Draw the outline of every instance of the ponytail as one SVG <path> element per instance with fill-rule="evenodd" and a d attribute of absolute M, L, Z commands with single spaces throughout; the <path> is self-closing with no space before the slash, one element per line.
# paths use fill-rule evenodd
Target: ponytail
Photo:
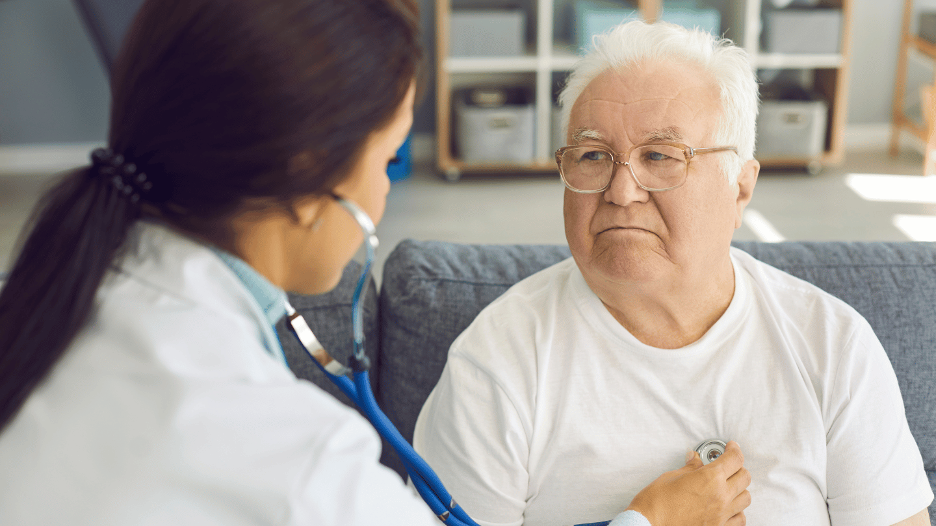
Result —
<path fill-rule="evenodd" d="M 49 373 L 93 311 L 96 292 L 134 223 L 140 216 L 140 207 L 111 179 L 100 176 L 96 160 L 95 166 L 76 170 L 46 194 L 33 212 L 32 227 L 0 293 L 0 432 L 13 419 L 29 395 Z"/>
<path fill-rule="evenodd" d="M 178 229 L 220 245 L 228 241 L 230 218 L 255 200 L 288 203 L 301 196 L 325 194 L 348 175 L 373 130 L 382 129 L 397 112 L 420 68 L 422 52 L 418 31 L 417 0 L 145 0 L 128 30 L 110 76 L 112 99 L 108 144 L 147 169 L 148 181 L 118 155 L 96 156 L 93 166 L 75 171 L 45 196 L 0 296 L 0 432 L 7 425 L 33 390 L 44 380 L 94 311 L 96 292 L 141 210 L 134 197 L 157 209 L 159 217 Z M 296 158 L 311 154 L 317 161 L 293 170 Z"/>

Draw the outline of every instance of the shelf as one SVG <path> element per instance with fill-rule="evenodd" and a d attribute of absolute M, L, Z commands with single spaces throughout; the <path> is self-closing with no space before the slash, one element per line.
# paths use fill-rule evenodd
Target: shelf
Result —
<path fill-rule="evenodd" d="M 534 46 L 528 45 L 524 54 L 515 56 L 449 56 L 441 60 L 441 67 L 449 74 L 466 73 L 487 73 L 491 72 L 502 73 L 519 72 L 517 73 L 535 72 L 541 59 L 537 54 Z"/>
<path fill-rule="evenodd" d="M 550 69 L 553 71 L 570 71 L 580 57 L 575 51 L 572 45 L 564 42 L 554 42 L 552 52 L 550 59 Z"/>
<path fill-rule="evenodd" d="M 477 73 L 500 72 L 533 72 L 537 70 L 539 59 L 534 55 L 511 57 L 448 57 L 443 62 L 443 67 L 447 73 Z"/>
<path fill-rule="evenodd" d="M 557 40 L 557 24 L 565 23 L 555 10 L 554 0 L 529 0 L 532 11 L 527 14 L 534 17 L 535 37 L 526 42 L 525 55 L 510 57 L 448 57 L 450 0 L 436 0 L 436 72 L 437 165 L 440 173 L 450 180 L 457 180 L 461 173 L 518 173 L 531 172 L 556 173 L 556 167 L 552 159 L 553 138 L 556 118 L 553 106 L 557 78 L 572 69 L 580 58 L 578 46 L 566 40 Z M 731 8 L 722 10 L 722 20 L 737 33 L 734 40 L 752 56 L 752 65 L 757 69 L 778 69 L 811 70 L 812 87 L 830 104 L 823 152 L 816 158 L 763 159 L 764 166 L 806 166 L 812 169 L 818 164 L 835 164 L 841 161 L 843 154 L 843 134 L 847 105 L 847 81 L 850 41 L 851 0 L 824 0 L 822 5 L 833 5 L 842 9 L 843 17 L 840 52 L 827 54 L 789 54 L 764 52 L 760 48 L 763 0 L 730 0 Z M 453 137 L 454 112 L 452 98 L 456 90 L 482 82 L 489 84 L 516 84 L 518 80 L 533 89 L 535 111 L 533 140 L 535 158 L 528 162 L 471 163 L 455 157 L 457 137 Z M 665 2 L 661 0 L 635 0 L 635 4 L 644 18 L 651 21 L 657 17 Z M 929 56 L 936 58 L 936 47 L 924 41 L 919 47 Z"/>
<path fill-rule="evenodd" d="M 753 56 L 753 61 L 757 69 L 832 69 L 842 67 L 845 62 L 844 56 L 840 54 L 788 54 L 766 53 L 759 53 Z"/>
<path fill-rule="evenodd" d="M 466 73 L 511 72 L 526 73 L 544 69 L 557 72 L 570 71 L 579 58 L 573 50 L 571 46 L 565 43 L 558 42 L 553 45 L 553 49 L 550 55 L 543 55 L 538 57 L 532 53 L 523 56 L 509 57 L 449 57 L 443 60 L 442 66 L 448 74 Z"/>

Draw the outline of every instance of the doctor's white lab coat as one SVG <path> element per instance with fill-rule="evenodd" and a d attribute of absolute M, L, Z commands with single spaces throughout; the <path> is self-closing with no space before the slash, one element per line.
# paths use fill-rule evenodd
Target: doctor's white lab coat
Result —
<path fill-rule="evenodd" d="M 99 289 L 97 309 L 47 379 L 38 387 L 0 437 L 0 524 L 5 525 L 310 525 L 437 525 L 430 511 L 392 471 L 378 464 L 379 440 L 367 421 L 312 384 L 299 380 L 266 349 L 276 335 L 250 293 L 213 251 L 161 226 L 142 223 L 133 232 L 131 250 Z"/>

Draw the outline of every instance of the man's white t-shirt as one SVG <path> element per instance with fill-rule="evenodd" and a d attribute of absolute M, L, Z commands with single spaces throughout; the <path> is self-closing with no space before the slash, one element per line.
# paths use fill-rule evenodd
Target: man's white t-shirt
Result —
<path fill-rule="evenodd" d="M 572 525 L 609 520 L 623 510 L 637 493 L 664 472 L 684 466 L 685 453 L 707 439 L 738 441 L 753 479 L 750 487 L 753 503 L 744 513 L 752 525 L 890 525 L 922 511 L 933 499 L 919 451 L 907 425 L 902 399 L 892 366 L 868 323 L 848 305 L 815 287 L 732 248 L 736 287 L 729 308 L 700 341 L 673 351 L 643 345 L 611 316 L 570 258 L 520 282 L 485 309 L 452 346 L 443 375 L 421 411 L 413 442 L 465 510 L 482 525 Z"/>

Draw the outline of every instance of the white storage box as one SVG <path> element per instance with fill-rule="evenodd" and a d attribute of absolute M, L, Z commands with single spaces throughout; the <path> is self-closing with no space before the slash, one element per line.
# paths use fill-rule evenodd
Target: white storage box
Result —
<path fill-rule="evenodd" d="M 787 101 L 765 100 L 761 104 L 757 120 L 756 158 L 791 158 L 814 159 L 819 158 L 824 151 L 828 107 L 825 101 Z"/>
<path fill-rule="evenodd" d="M 524 163 L 532 161 L 534 157 L 534 129 L 535 109 L 528 89 L 520 88 L 482 89 L 460 92 L 455 98 L 456 136 L 459 156 L 464 162 L 515 162 Z"/>
<path fill-rule="evenodd" d="M 842 17 L 841 9 L 788 9 L 766 12 L 765 41 L 765 51 L 772 53 L 811 54 L 831 54 L 838 53 L 840 49 Z"/>
<path fill-rule="evenodd" d="M 488 56 L 519 56 L 524 54 L 524 44 L 526 20 L 525 13 L 519 9 L 497 9 L 469 10 L 457 9 L 452 11 L 450 18 L 450 42 L 449 55 L 455 57 Z"/>

